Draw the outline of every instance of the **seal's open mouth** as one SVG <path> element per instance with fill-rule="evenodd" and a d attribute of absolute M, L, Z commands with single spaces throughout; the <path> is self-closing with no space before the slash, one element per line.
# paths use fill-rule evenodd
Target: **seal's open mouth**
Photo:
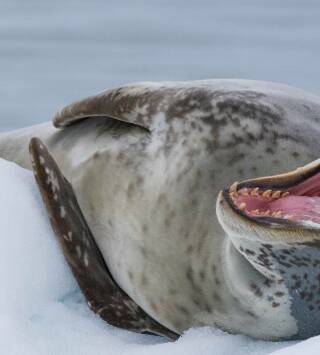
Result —
<path fill-rule="evenodd" d="M 315 223 L 320 225 L 320 167 L 319 160 L 315 162 L 290 173 L 274 176 L 250 180 L 240 183 L 235 183 L 223 192 L 225 198 L 236 212 L 249 218 L 261 223 L 302 223 L 306 223 L 311 225 Z"/>

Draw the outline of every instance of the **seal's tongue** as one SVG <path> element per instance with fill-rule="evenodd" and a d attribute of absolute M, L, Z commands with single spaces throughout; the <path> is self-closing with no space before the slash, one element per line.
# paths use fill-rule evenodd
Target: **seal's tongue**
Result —
<path fill-rule="evenodd" d="M 272 212 L 276 211 L 280 211 L 288 217 L 294 220 L 301 221 L 311 221 L 320 224 L 320 197 L 316 197 L 298 196 L 292 195 L 285 198 L 280 199 L 270 202 L 268 208 Z"/>
<path fill-rule="evenodd" d="M 298 184 L 285 189 L 276 189 L 278 190 L 255 188 L 243 188 L 237 191 L 233 195 L 233 200 L 237 206 L 249 216 L 262 217 L 270 216 L 276 218 L 289 219 L 300 222 L 304 222 L 308 221 L 320 224 L 320 173 L 318 173 L 313 176 Z"/>

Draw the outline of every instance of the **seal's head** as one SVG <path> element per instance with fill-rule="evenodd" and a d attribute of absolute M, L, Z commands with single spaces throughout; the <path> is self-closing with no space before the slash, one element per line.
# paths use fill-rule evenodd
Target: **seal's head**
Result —
<path fill-rule="evenodd" d="M 268 295 L 271 305 L 270 310 L 278 311 L 285 304 L 289 307 L 289 311 L 296 323 L 296 330 L 287 335 L 288 338 L 306 338 L 320 333 L 320 159 L 310 164 L 291 172 L 279 175 L 247 180 L 240 183 L 235 183 L 228 188 L 220 192 L 217 202 L 217 215 L 220 223 L 230 239 L 234 248 L 243 259 L 268 282 L 285 288 L 280 292 L 276 290 Z"/>

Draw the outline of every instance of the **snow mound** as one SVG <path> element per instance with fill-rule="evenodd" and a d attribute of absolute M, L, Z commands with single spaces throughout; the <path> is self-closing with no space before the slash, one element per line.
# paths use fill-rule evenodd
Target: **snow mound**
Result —
<path fill-rule="evenodd" d="M 277 343 L 258 341 L 239 335 L 229 335 L 215 329 L 210 328 L 190 329 L 177 342 L 168 342 L 160 337 L 136 334 L 114 328 L 108 325 L 97 317 L 88 309 L 61 253 L 50 226 L 37 188 L 32 173 L 13 164 L 0 159 L 0 215 L 1 237 L 0 278 L 1 282 L 0 303 L 0 354 L 36 355 L 41 354 L 96 355 L 131 354 L 143 355 L 178 354 L 188 355 L 267 354 L 274 353 L 279 355 L 310 354 L 318 354 L 320 345 L 320 336 L 299 343 L 289 342 Z"/>

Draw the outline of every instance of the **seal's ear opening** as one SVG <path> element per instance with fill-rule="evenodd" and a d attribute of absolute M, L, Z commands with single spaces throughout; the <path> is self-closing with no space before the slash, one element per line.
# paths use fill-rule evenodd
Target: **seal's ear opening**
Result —
<path fill-rule="evenodd" d="M 177 339 L 179 335 L 165 327 L 152 318 L 131 299 L 119 286 L 113 278 L 99 249 L 88 225 L 83 215 L 72 187 L 61 171 L 44 144 L 38 138 L 33 138 L 30 143 L 30 151 L 33 171 L 53 228 L 66 259 L 91 309 L 110 324 L 122 328 L 142 333 L 146 332 L 164 336 L 170 339 Z"/>

